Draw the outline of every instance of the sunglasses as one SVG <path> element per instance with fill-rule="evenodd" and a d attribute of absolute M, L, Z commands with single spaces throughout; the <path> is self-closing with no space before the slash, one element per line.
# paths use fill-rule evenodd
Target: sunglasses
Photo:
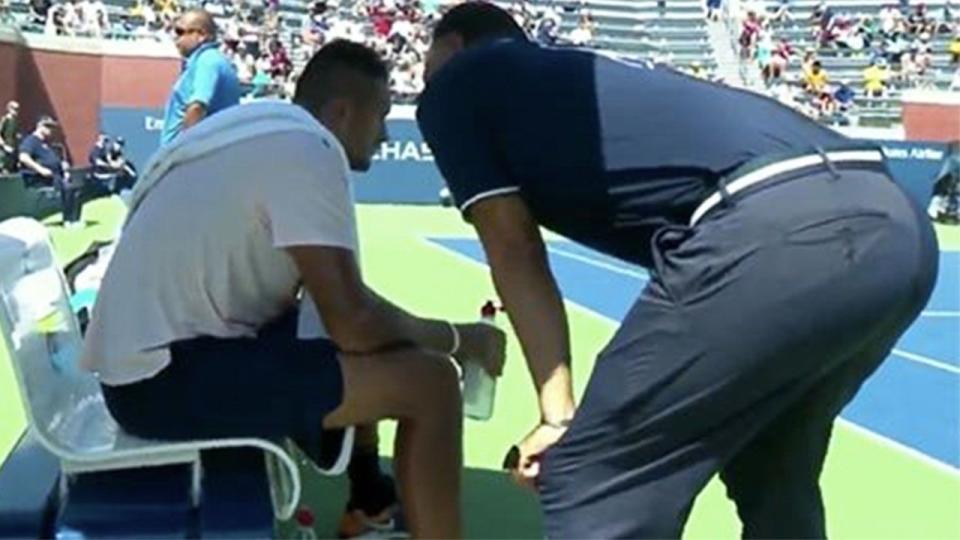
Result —
<path fill-rule="evenodd" d="M 199 30 L 197 29 L 188 29 L 180 27 L 174 27 L 173 30 L 174 35 L 178 37 L 182 36 L 188 33 L 196 32 Z"/>

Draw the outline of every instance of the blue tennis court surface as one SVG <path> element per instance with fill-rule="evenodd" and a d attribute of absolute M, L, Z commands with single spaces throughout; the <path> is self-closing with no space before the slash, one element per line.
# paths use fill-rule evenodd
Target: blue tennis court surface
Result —
<path fill-rule="evenodd" d="M 842 413 L 843 418 L 869 431 L 913 449 L 955 470 L 960 470 L 960 252 L 941 252 L 940 269 L 937 286 L 924 313 L 900 340 L 890 357 L 866 383 L 857 397 Z M 621 321 L 647 281 L 647 274 L 642 268 L 630 265 L 568 241 L 550 241 L 547 246 L 551 266 L 565 298 L 614 321 Z M 480 263 L 486 263 L 481 246 L 473 239 L 438 238 L 430 240 L 436 244 Z"/>

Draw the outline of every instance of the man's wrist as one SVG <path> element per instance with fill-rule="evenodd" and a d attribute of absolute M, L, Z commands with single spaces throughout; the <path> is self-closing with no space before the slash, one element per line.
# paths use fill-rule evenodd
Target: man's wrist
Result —
<path fill-rule="evenodd" d="M 572 387 L 572 380 L 569 365 L 563 364 L 554 370 L 551 376 L 541 387 L 539 400 L 542 422 L 559 425 L 570 420 L 574 415 L 576 407 Z"/>
<path fill-rule="evenodd" d="M 554 419 L 552 420 L 545 417 L 540 420 L 540 425 L 558 429 L 568 429 L 572 422 L 572 417 L 558 420 Z"/>

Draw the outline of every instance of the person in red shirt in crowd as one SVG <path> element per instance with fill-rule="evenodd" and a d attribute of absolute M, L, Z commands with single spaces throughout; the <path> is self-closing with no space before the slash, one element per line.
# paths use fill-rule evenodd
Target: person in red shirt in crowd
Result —
<path fill-rule="evenodd" d="M 741 47 L 741 54 L 743 58 L 752 58 L 755 46 L 762 26 L 762 21 L 754 11 L 749 11 L 746 18 L 743 22 L 741 32 L 739 39 L 739 43 Z"/>
<path fill-rule="evenodd" d="M 787 39 L 780 39 L 775 46 L 772 52 L 770 62 L 767 66 L 767 73 L 764 73 L 764 78 L 769 82 L 780 81 L 789 64 L 790 60 L 796 53 L 796 51 Z"/>

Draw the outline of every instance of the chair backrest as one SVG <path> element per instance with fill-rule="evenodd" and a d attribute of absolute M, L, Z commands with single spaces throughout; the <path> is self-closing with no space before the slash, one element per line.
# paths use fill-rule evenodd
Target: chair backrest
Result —
<path fill-rule="evenodd" d="M 63 274 L 56 262 L 45 226 L 34 220 L 23 216 L 0 222 L 0 325 L 30 424 L 41 442 L 61 458 L 72 459 L 110 450 L 117 440 L 118 427 L 107 411 L 98 382 L 93 375 L 79 368 L 78 363 L 82 340 L 76 319 L 70 308 L 68 291 Z"/>

